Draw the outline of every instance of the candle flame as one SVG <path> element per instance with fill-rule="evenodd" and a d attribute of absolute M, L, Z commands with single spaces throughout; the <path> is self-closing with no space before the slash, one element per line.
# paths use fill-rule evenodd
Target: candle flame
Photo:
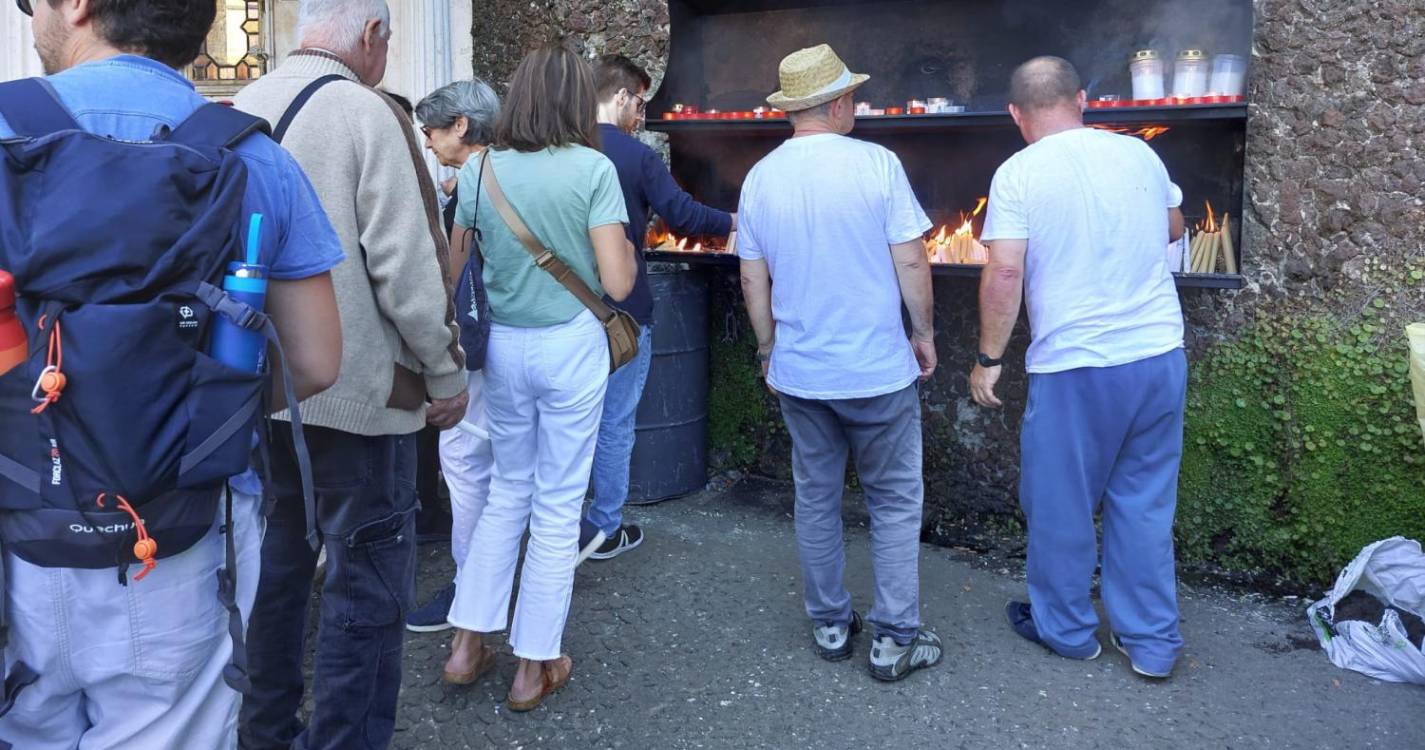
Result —
<path fill-rule="evenodd" d="M 986 263 L 988 259 L 988 249 L 975 238 L 975 218 L 985 210 L 988 200 L 987 196 L 979 198 L 973 211 L 960 213 L 957 222 L 940 225 L 935 234 L 924 240 L 927 257 L 933 262 L 939 263 L 978 264 Z"/>
<path fill-rule="evenodd" d="M 1168 132 L 1170 128 L 1162 126 L 1143 126 L 1136 129 L 1124 126 L 1104 124 L 1091 124 L 1089 127 L 1114 133 L 1133 136 L 1141 138 L 1145 141 L 1151 141 Z"/>

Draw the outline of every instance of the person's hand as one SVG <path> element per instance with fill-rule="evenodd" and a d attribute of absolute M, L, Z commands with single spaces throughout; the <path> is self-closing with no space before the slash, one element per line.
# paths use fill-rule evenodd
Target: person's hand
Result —
<path fill-rule="evenodd" d="M 931 378 L 938 366 L 938 358 L 935 346 L 933 333 L 929 337 L 913 336 L 911 342 L 913 352 L 920 369 L 920 382 L 926 382 Z"/>
<path fill-rule="evenodd" d="M 1002 366 L 987 368 L 976 365 L 970 376 L 971 391 L 974 401 L 981 406 L 999 408 L 1003 405 L 994 392 L 1002 371 Z"/>
<path fill-rule="evenodd" d="M 427 424 L 441 430 L 447 430 L 457 425 L 464 417 L 468 408 L 469 396 L 468 392 L 462 392 L 455 397 L 448 399 L 433 399 L 427 407 Z"/>
<path fill-rule="evenodd" d="M 779 395 L 777 391 L 772 387 L 768 379 L 769 369 L 770 369 L 771 349 L 758 349 L 758 357 L 760 364 L 761 375 L 765 386 L 769 393 L 775 396 Z"/>

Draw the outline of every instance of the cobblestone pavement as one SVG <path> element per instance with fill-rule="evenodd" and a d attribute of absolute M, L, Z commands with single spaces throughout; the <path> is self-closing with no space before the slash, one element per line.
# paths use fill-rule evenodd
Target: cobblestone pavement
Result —
<path fill-rule="evenodd" d="M 1318 650 L 1301 613 L 1305 605 L 1193 587 L 1181 591 L 1186 653 L 1171 681 L 1155 683 L 1134 676 L 1125 658 L 1108 648 L 1096 662 L 1065 661 L 1015 637 L 1001 619 L 1005 600 L 1025 595 L 1019 565 L 923 545 L 921 579 L 924 621 L 943 636 L 948 648 L 943 665 L 893 685 L 876 684 L 866 673 L 867 635 L 861 635 L 853 660 L 832 664 L 814 657 L 802 613 L 789 486 L 748 481 L 733 488 L 628 511 L 648 532 L 644 546 L 614 561 L 587 563 L 579 572 L 564 645 L 576 664 L 571 683 L 531 714 L 513 715 L 502 705 L 516 666 L 502 639 L 499 669 L 474 686 L 454 689 L 439 682 L 450 633 L 409 635 L 396 748 L 636 748 L 640 750 L 799 748 L 1425 748 L 1425 689 L 1385 684 L 1333 667 Z M 848 582 L 859 610 L 868 608 L 871 585 L 867 534 L 859 500 L 848 497 Z M 447 544 L 422 547 L 420 595 L 429 597 L 453 572 Z"/>

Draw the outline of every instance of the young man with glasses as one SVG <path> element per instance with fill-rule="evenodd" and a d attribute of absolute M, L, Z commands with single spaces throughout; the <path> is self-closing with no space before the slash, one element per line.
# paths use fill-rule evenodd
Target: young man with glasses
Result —
<path fill-rule="evenodd" d="M 628 237 L 637 251 L 638 277 L 632 294 L 622 302 L 609 301 L 634 316 L 642 328 L 638 358 L 609 377 L 592 473 L 593 501 L 581 525 L 580 559 L 608 560 L 638 546 L 644 538 L 639 526 L 622 524 L 622 511 L 629 492 L 629 467 L 635 436 L 635 417 L 652 359 L 653 302 L 643 250 L 651 212 L 656 212 L 676 233 L 691 235 L 727 235 L 735 229 L 735 215 L 700 204 L 678 186 L 659 155 L 632 135 L 642 119 L 652 78 L 626 56 L 608 55 L 596 62 L 595 71 L 602 152 L 616 165 L 630 220 L 627 225 Z"/>

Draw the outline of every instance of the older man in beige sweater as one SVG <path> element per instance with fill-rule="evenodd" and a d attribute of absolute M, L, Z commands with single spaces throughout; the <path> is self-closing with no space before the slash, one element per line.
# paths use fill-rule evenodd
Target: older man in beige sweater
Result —
<path fill-rule="evenodd" d="M 308 534 L 292 444 L 276 436 L 272 458 L 275 502 L 263 548 L 262 573 L 249 631 L 252 689 L 242 707 L 240 733 L 244 749 L 385 747 L 392 734 L 400 681 L 403 623 L 414 587 L 415 435 L 427 422 L 446 429 L 465 414 L 467 378 L 445 272 L 447 244 L 439 223 L 434 191 L 406 117 L 374 87 L 385 74 L 391 16 L 384 0 L 302 0 L 299 48 L 276 70 L 243 90 L 234 103 L 241 109 L 270 120 L 276 136 L 306 170 L 348 256 L 332 273 L 346 340 L 340 374 L 333 388 L 301 404 L 317 493 L 315 527 L 328 550 L 314 678 L 314 710 L 305 727 L 301 720 L 304 617 L 316 559 Z"/>

